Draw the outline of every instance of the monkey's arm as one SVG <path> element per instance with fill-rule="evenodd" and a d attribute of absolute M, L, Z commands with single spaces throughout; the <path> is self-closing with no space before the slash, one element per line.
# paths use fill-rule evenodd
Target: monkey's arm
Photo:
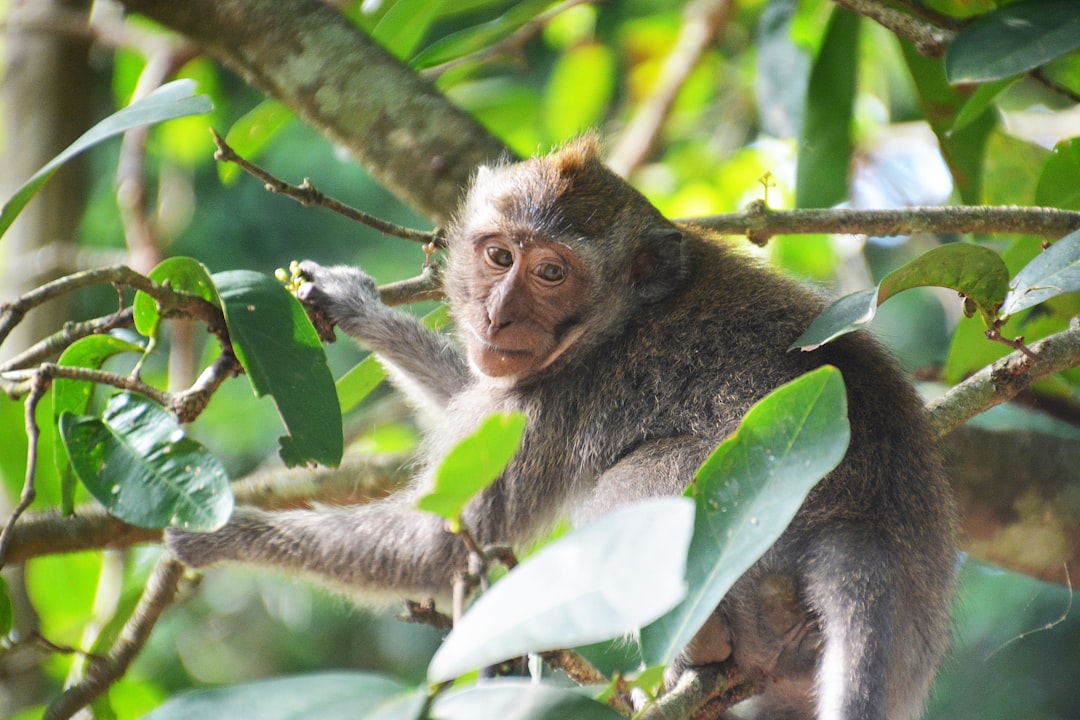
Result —
<path fill-rule="evenodd" d="M 198 569 L 224 563 L 237 563 L 301 574 L 350 594 L 365 605 L 386 604 L 410 595 L 417 598 L 450 597 L 454 573 L 467 567 L 467 554 L 460 539 L 446 531 L 440 517 L 409 509 L 395 498 L 359 507 L 271 512 L 245 507 L 236 510 L 227 525 L 212 534 L 169 530 L 166 544 L 181 562 Z"/>
<path fill-rule="evenodd" d="M 357 268 L 348 266 L 323 267 L 311 261 L 303 261 L 300 265 L 301 276 L 305 281 L 296 293 L 299 299 L 324 311 L 330 320 L 351 337 L 362 343 L 380 357 L 395 383 L 401 387 L 420 408 L 439 413 L 451 396 L 460 390 L 469 380 L 468 367 L 460 350 L 449 337 L 431 331 L 412 315 L 387 306 L 380 301 L 375 281 Z"/>

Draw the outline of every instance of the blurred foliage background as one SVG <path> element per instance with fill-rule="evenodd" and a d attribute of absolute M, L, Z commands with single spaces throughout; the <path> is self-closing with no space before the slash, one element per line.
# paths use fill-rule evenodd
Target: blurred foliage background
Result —
<path fill-rule="evenodd" d="M 946 85 L 941 62 L 920 57 L 885 28 L 840 12 L 827 0 L 747 0 L 729 5 L 720 18 L 691 20 L 696 5 L 648 0 L 616 2 L 343 0 L 333 4 L 523 156 L 544 151 L 590 128 L 598 128 L 619 158 L 618 137 L 655 92 L 671 52 L 688 28 L 716 34 L 679 87 L 652 154 L 624 166 L 634 183 L 669 216 L 682 218 L 735 211 L 765 196 L 772 208 L 839 204 L 871 209 L 945 203 L 1044 204 L 1079 210 L 1080 56 L 1068 52 L 1039 70 L 975 88 Z M 291 183 L 309 176 L 320 190 L 379 217 L 416 228 L 427 222 L 380 187 L 348 155 L 210 60 L 193 52 L 175 74 L 195 79 L 215 103 L 214 114 L 173 121 L 150 129 L 141 169 L 154 254 L 195 256 L 212 271 L 243 268 L 269 272 L 299 258 L 360 264 L 381 282 L 414 276 L 425 262 L 421 248 L 266 192 L 257 181 L 214 163 L 208 127 L 248 129 L 230 138 L 239 151 Z M 370 614 L 296 579 L 236 571 L 213 571 L 167 612 L 135 666 L 94 710 L 97 717 L 135 718 L 181 689 L 326 668 L 371 669 L 418 681 L 440 634 Z M 1058 571 L 1052 584 L 966 559 L 956 609 L 956 645 L 942 671 L 927 716 L 933 718 L 1080 718 L 1080 629 L 1067 576 Z M 4 571 L 16 602 L 16 635 L 37 632 L 51 644 L 12 642 L 0 650 L 0 716 L 37 717 L 83 658 L 57 649 L 105 647 L 144 584 L 157 548 L 43 557 Z M 98 146 L 69 171 L 74 180 L 63 206 L 76 220 L 70 237 L 51 237 L 51 267 L 40 248 L 31 258 L 0 241 L 3 275 L 33 281 L 54 270 L 139 261 L 118 202 L 119 141 Z M 963 318 L 954 294 L 928 289 L 905 294 L 882 308 L 872 328 L 933 393 L 1008 352 L 983 340 L 977 320 Z M 35 61 L 13 51 L 12 33 L 38 33 L 77 43 L 85 126 L 128 102 L 147 71 L 146 54 L 98 35 L 91 42 L 58 19 L 91 8 L 122 32 L 168 37 L 166 30 L 108 3 L 44 3 L 59 14 L 29 30 L 7 25 L 4 63 Z M 773 238 L 763 253 L 781 268 L 838 295 L 870 285 L 891 269 L 950 237 L 786 236 Z M 253 399 L 245 382 L 227 383 L 191 430 L 238 478 L 274 459 L 280 424 L 271 404 Z M 346 418 L 355 451 L 406 456 L 419 434 L 392 394 L 383 390 Z M 0 397 L 0 474 L 11 499 L 17 497 L 25 469 L 22 405 Z M 1038 420 L 1055 437 L 1079 441 L 1075 371 L 1040 384 L 1037 395 L 1056 412 Z M 1077 299 L 1069 295 L 1016 318 L 1014 328 L 1032 339 L 1063 328 L 1077 312 Z M 994 0 L 932 0 L 921 6 L 930 16 L 957 20 L 993 12 Z M 1038 237 L 974 238 L 1000 250 L 1014 270 L 1039 251 Z M 110 292 L 88 292 L 69 311 L 70 318 L 97 317 L 116 306 Z M 3 97 L 8 154 L 16 123 L 39 123 L 32 107 L 13 108 L 11 93 Z M 337 376 L 364 354 L 345 342 L 327 348 Z M 34 511 L 57 503 L 55 478 L 42 468 Z M 1062 539 L 1033 532 L 1017 542 L 1052 553 Z M 1035 422 L 1027 415 L 999 415 L 998 428 L 1028 430 Z M 155 359 L 145 375 L 164 383 L 179 370 Z M 506 45 L 507 28 L 518 28 L 543 12 L 544 23 Z M 0 16 L 14 18 L 34 3 L 5 0 Z M 185 347 L 197 362 L 208 345 L 196 336 Z M 496 44 L 499 54 L 468 54 Z M 16 295 L 9 279 L 0 296 Z"/>

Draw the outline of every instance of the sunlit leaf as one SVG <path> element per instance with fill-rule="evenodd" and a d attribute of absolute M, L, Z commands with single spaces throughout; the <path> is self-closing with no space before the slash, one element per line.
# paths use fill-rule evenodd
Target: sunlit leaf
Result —
<path fill-rule="evenodd" d="M 812 69 L 807 90 L 805 115 L 799 145 L 796 185 L 796 207 L 801 208 L 820 208 L 835 205 L 847 197 L 849 172 L 853 150 L 852 127 L 856 82 L 859 16 L 836 7 L 830 18 L 824 41 Z"/>
<path fill-rule="evenodd" d="M 302 718 L 317 718 L 321 720 L 355 720 L 361 716 L 365 720 L 417 720 L 427 698 L 426 688 L 416 689 L 376 675 L 344 672 L 328 672 L 317 674 L 292 676 L 191 692 L 172 699 L 145 716 L 144 720 L 204 720 L 208 718 L 258 718 L 262 720 L 298 720 Z"/>
<path fill-rule="evenodd" d="M 685 595 L 685 554 L 693 529 L 693 504 L 685 498 L 656 498 L 619 509 L 543 548 L 509 573 L 474 603 L 433 657 L 427 673 L 432 683 L 450 679 L 477 668 L 523 654 L 592 643 L 631 632 L 673 607 Z"/>
<path fill-rule="evenodd" d="M 165 259 L 149 272 L 147 277 L 161 285 L 166 285 L 173 291 L 197 296 L 215 305 L 221 306 L 209 272 L 203 264 L 192 258 L 179 256 Z M 156 299 L 141 291 L 137 291 L 133 303 L 133 316 L 135 327 L 142 335 L 152 338 L 156 335 L 160 318 L 159 308 Z"/>
<path fill-rule="evenodd" d="M 0 576 L 0 637 L 4 637 L 11 632 L 13 625 L 13 612 L 11 599 L 6 582 L 2 576 Z"/>
<path fill-rule="evenodd" d="M 1005 78 L 1031 70 L 1080 47 L 1080 0 L 1025 0 L 1006 5 L 977 19 L 961 31 L 947 48 L 945 56 L 946 75 L 950 83 L 984 82 Z"/>
<path fill-rule="evenodd" d="M 111 515 L 139 527 L 161 528 L 172 525 L 192 530 L 213 530 L 223 525 L 231 514 L 233 503 L 228 477 L 221 465 L 201 444 L 186 436 L 169 414 L 149 400 L 122 392 L 111 399 L 102 419 L 65 413 L 59 417 L 60 430 L 75 472 L 93 496 L 107 508 Z"/>
<path fill-rule="evenodd" d="M 1058 240 L 1046 250 L 1037 256 L 1014 277 L 1011 289 L 1002 308 L 1002 315 L 1006 317 L 1056 296 L 1066 293 L 1080 291 L 1080 231 L 1076 231 Z"/>
<path fill-rule="evenodd" d="M 500 476 L 519 448 L 525 431 L 526 419 L 522 413 L 516 412 L 507 414 L 495 414 L 487 418 L 476 431 L 457 444 L 444 458 L 437 469 L 433 489 L 416 502 L 420 509 L 437 514 L 453 523 L 457 522 L 463 509 L 470 499 L 492 483 Z"/>
<path fill-rule="evenodd" d="M 326 363 L 326 357 L 316 332 L 300 303 L 274 277 L 249 271 L 237 270 L 215 274 L 212 278 L 220 296 L 234 350 L 245 370 L 257 396 L 271 395 L 289 435 L 279 439 L 281 457 L 288 467 L 314 462 L 333 467 L 340 462 L 343 450 L 343 436 L 340 407 L 332 376 Z"/>
<path fill-rule="evenodd" d="M 778 388 L 750 409 L 737 431 L 702 464 L 688 493 L 696 493 L 695 525 L 687 562 L 688 595 L 676 608 L 641 631 L 642 648 L 646 665 L 666 665 L 681 651 L 707 619 L 737 579 L 767 551 L 786 528 L 815 484 L 840 463 L 846 452 L 850 436 L 846 392 L 840 371 L 827 365 Z"/>
<path fill-rule="evenodd" d="M 414 52 L 432 24 L 440 17 L 445 0 L 398 0 L 389 6 L 386 12 L 376 24 L 371 32 L 372 37 L 399 59 L 407 58 Z"/>
<path fill-rule="evenodd" d="M 548 80 L 545 102 L 545 124 L 551 138 L 558 140 L 568 139 L 599 123 L 603 118 L 615 90 L 615 61 L 610 49 L 599 43 L 589 43 L 573 47 L 558 58 Z"/>
<path fill-rule="evenodd" d="M 1044 165 L 1037 184 L 1035 201 L 1039 206 L 1075 210 L 1080 210 L 1080 138 L 1074 138 L 1058 143 Z"/>
<path fill-rule="evenodd" d="M 45 165 L 24 184 L 0 210 L 0 236 L 2 236 L 29 201 L 49 179 L 60 166 L 74 157 L 104 140 L 136 127 L 188 115 L 206 113 L 213 108 L 207 96 L 194 96 L 195 83 L 189 80 L 177 80 L 163 86 L 136 102 L 116 112 L 98 123 Z"/>
<path fill-rule="evenodd" d="M 53 380 L 53 418 L 52 431 L 58 436 L 53 445 L 54 462 L 61 484 L 61 512 L 66 516 L 73 512 L 75 484 L 65 444 L 59 441 L 59 428 L 58 421 L 61 414 L 67 412 L 77 415 L 86 414 L 93 394 L 94 383 L 62 378 Z M 123 353 L 143 353 L 143 347 L 110 335 L 94 335 L 80 339 L 64 350 L 57 363 L 62 366 L 99 369 L 106 360 L 115 355 Z"/>
<path fill-rule="evenodd" d="M 254 161 L 278 134 L 291 123 L 295 116 L 292 110 L 276 100 L 265 100 L 235 121 L 230 128 L 225 139 L 228 145 L 239 155 L 249 161 Z M 236 164 L 228 162 L 219 162 L 217 166 L 219 176 L 224 184 L 231 185 L 243 172 Z"/>
<path fill-rule="evenodd" d="M 437 698 L 432 716 L 442 720 L 618 720 L 623 717 L 607 706 L 572 690 L 520 680 L 498 679 L 447 693 Z"/>

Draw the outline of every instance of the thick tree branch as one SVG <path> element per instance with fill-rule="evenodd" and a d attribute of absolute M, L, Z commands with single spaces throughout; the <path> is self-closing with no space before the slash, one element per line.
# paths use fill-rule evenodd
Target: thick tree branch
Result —
<path fill-rule="evenodd" d="M 449 103 L 435 88 L 372 41 L 331 8 L 318 0 L 122 0 L 125 6 L 191 38 L 251 84 L 279 100 L 328 137 L 346 147 L 384 185 L 413 206 L 425 212 L 436 224 L 445 224 L 456 206 L 461 192 L 476 167 L 507 153 L 506 148 L 470 117 Z"/>

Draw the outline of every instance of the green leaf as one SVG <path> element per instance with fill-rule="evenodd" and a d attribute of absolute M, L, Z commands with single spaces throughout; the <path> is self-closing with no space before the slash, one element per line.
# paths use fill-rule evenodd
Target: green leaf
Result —
<path fill-rule="evenodd" d="M 1017 273 L 1013 280 L 1012 288 L 1005 300 L 1001 315 L 1006 317 L 1056 296 L 1080 290 L 1080 231 L 1075 231 L 1057 241 Z"/>
<path fill-rule="evenodd" d="M 373 29 L 371 33 L 372 37 L 399 59 L 407 58 L 414 52 L 431 26 L 441 15 L 445 0 L 397 0 L 389 8 Z"/>
<path fill-rule="evenodd" d="M 810 351 L 842 335 L 860 328 L 873 319 L 879 305 L 898 293 L 915 287 L 938 286 L 955 290 L 965 298 L 965 311 L 971 314 L 977 310 L 988 327 L 993 323 L 1008 291 L 1008 269 L 999 254 L 988 248 L 970 243 L 951 243 L 931 250 L 886 276 L 876 288 L 859 291 L 841 298 L 827 307 L 789 348 Z"/>
<path fill-rule="evenodd" d="M 463 688 L 441 695 L 436 699 L 432 716 L 441 720 L 620 720 L 621 716 L 609 707 L 572 690 L 533 683 L 524 680 L 494 679 L 481 685 Z"/>
<path fill-rule="evenodd" d="M 515 412 L 507 414 L 494 414 L 485 419 L 478 429 L 458 443 L 444 458 L 436 472 L 434 486 L 430 492 L 419 499 L 416 504 L 420 509 L 437 514 L 453 523 L 457 523 L 464 508 L 471 498 L 495 481 L 502 473 L 519 449 L 524 434 L 526 419 L 522 413 Z"/>
<path fill-rule="evenodd" d="M 255 161 L 275 137 L 295 119 L 295 114 L 287 107 L 275 100 L 265 100 L 235 121 L 230 128 L 226 137 L 227 144 L 235 150 L 237 154 L 249 161 Z M 242 174 L 242 170 L 236 164 L 229 162 L 219 162 L 217 166 L 219 177 L 224 185 L 231 185 Z"/>
<path fill-rule="evenodd" d="M 256 396 L 271 395 L 289 435 L 279 439 L 281 457 L 288 467 L 314 462 L 333 467 L 340 462 L 343 450 L 343 435 L 338 398 L 321 343 L 302 306 L 277 280 L 267 275 L 243 270 L 215 274 L 212 279 L 218 290 L 234 349 L 249 378 Z"/>
<path fill-rule="evenodd" d="M 1040 206 L 1074 210 L 1080 210 L 1080 137 L 1059 142 L 1054 148 L 1051 155 L 1045 163 L 1037 184 L 1035 202 Z"/>
<path fill-rule="evenodd" d="M 688 493 L 696 492 L 695 527 L 687 562 L 688 595 L 675 609 L 642 631 L 641 638 L 646 666 L 668 664 L 690 641 L 737 579 L 767 551 L 786 528 L 815 484 L 840 463 L 846 452 L 850 435 L 845 387 L 839 370 L 827 365 L 778 388 L 750 409 L 737 431 L 716 450 L 700 468 Z"/>
<path fill-rule="evenodd" d="M 587 644 L 632 632 L 674 606 L 685 594 L 684 573 L 687 547 L 693 530 L 693 504 L 685 498 L 661 497 L 621 508 L 543 548 L 509 573 L 475 602 L 434 655 L 427 672 L 430 682 L 446 681 L 474 669 L 523 654 Z"/>
<path fill-rule="evenodd" d="M 856 79 L 859 19 L 857 15 L 837 8 L 832 12 L 821 49 L 812 69 L 807 90 L 806 109 L 799 145 L 796 185 L 796 208 L 831 207 L 848 196 L 848 180 L 853 149 L 852 132 Z"/>
<path fill-rule="evenodd" d="M 557 59 L 549 77 L 544 105 L 545 111 L 545 125 L 551 138 L 560 140 L 570 138 L 599 123 L 603 119 L 615 90 L 615 61 L 610 49 L 598 43 L 576 45 Z"/>
<path fill-rule="evenodd" d="M 441 64 L 482 50 L 505 38 L 531 20 L 550 5 L 550 0 L 526 0 L 514 4 L 502 16 L 477 26 L 458 31 L 444 37 L 430 45 L 412 59 L 409 64 L 418 70 Z"/>
<path fill-rule="evenodd" d="M 187 437 L 169 414 L 148 400 L 128 393 L 121 393 L 111 399 L 102 418 L 79 416 L 66 412 L 60 416 L 60 431 L 76 474 L 94 497 L 106 507 L 113 516 L 138 527 L 161 528 L 172 525 L 195 531 L 211 531 L 224 525 L 232 512 L 233 500 L 227 475 L 218 461 L 201 444 Z"/>
<path fill-rule="evenodd" d="M 54 462 L 61 485 L 61 513 L 66 516 L 74 512 L 74 479 L 65 444 L 59 441 L 59 417 L 66 412 L 82 415 L 87 413 L 95 385 L 89 382 L 58 378 L 52 384 L 53 404 L 53 423 L 52 430 L 56 437 L 53 447 Z M 100 369 L 103 363 L 112 356 L 123 353 L 141 353 L 145 350 L 140 346 L 110 335 L 95 335 L 79 339 L 66 349 L 57 361 L 60 366 Z"/>
<path fill-rule="evenodd" d="M 994 103 L 999 96 L 1016 82 L 1016 78 L 1007 78 L 998 81 L 984 84 L 977 87 L 972 95 L 963 105 L 953 121 L 952 130 L 954 132 L 962 129 L 978 119 L 993 107 Z"/>
<path fill-rule="evenodd" d="M 427 698 L 427 688 L 415 689 L 376 675 L 344 672 L 327 672 L 316 674 L 291 676 L 192 692 L 173 698 L 145 716 L 144 720 L 203 720 L 207 718 L 258 718 L 262 720 L 299 720 L 303 718 L 317 718 L 321 720 L 355 720 L 359 717 L 369 720 L 418 720 Z"/>
<path fill-rule="evenodd" d="M 194 96 L 195 83 L 189 80 L 177 80 L 164 85 L 140 100 L 103 119 L 45 165 L 23 185 L 16 192 L 0 211 L 0 235 L 1 237 L 26 205 L 62 164 L 81 153 L 106 139 L 136 127 L 188 115 L 206 113 L 213 108 L 207 96 Z"/>
<path fill-rule="evenodd" d="M 959 128 L 954 127 L 956 119 L 968 102 L 968 94 L 960 92 L 946 83 L 942 60 L 924 57 L 908 42 L 902 42 L 901 47 L 919 95 L 920 105 L 936 136 L 943 155 L 950 169 L 954 183 L 965 204 L 978 204 L 982 202 L 982 188 L 987 140 L 992 131 L 999 125 L 999 114 L 988 106 L 982 114 L 968 120 Z"/>
<path fill-rule="evenodd" d="M 988 326 L 992 324 L 1008 290 L 1009 274 L 1008 269 L 998 253 L 986 247 L 971 243 L 950 243 L 933 249 L 887 275 L 879 285 L 878 304 L 903 291 L 914 287 L 933 286 L 949 288 L 963 295 L 966 303 L 972 304 Z"/>
<path fill-rule="evenodd" d="M 219 307 L 221 303 L 208 270 L 203 264 L 192 258 L 179 256 L 165 259 L 149 272 L 147 278 L 161 285 L 168 285 L 173 291 L 197 296 Z M 160 319 L 159 305 L 155 299 L 142 291 L 137 291 L 133 303 L 133 316 L 136 329 L 143 335 L 149 338 L 155 337 Z"/>
<path fill-rule="evenodd" d="M 950 83 L 970 83 L 992 81 L 1020 74 L 1045 64 L 1080 47 L 1080 0 L 1027 0 L 1009 4 L 979 18 L 962 30 L 948 47 L 945 56 L 946 77 Z"/>
<path fill-rule="evenodd" d="M 2 576 L 0 576 L 0 638 L 7 636 L 11 631 L 13 627 L 13 609 L 11 599 L 6 582 Z"/>

